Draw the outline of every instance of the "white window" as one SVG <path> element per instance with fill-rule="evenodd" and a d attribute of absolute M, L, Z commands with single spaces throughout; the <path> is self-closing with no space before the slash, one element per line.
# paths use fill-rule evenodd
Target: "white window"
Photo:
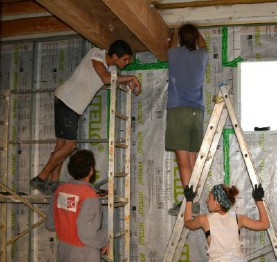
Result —
<path fill-rule="evenodd" d="M 239 89 L 239 110 L 241 126 L 244 132 L 255 131 L 255 128 L 269 129 L 271 131 L 277 131 L 277 61 L 248 61 L 246 62 L 241 62 L 238 67 L 239 71 L 239 81 L 238 85 Z"/>

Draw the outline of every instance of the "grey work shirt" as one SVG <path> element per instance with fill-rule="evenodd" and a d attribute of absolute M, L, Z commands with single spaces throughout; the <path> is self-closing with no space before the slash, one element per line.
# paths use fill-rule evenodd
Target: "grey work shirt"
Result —
<path fill-rule="evenodd" d="M 61 262 L 77 262 L 75 261 L 84 262 L 100 262 L 100 249 L 108 244 L 108 235 L 106 231 L 101 228 L 102 222 L 102 211 L 101 204 L 98 198 L 88 198 L 83 201 L 81 205 L 80 212 L 77 219 L 77 225 L 78 235 L 80 239 L 85 246 L 83 247 L 79 247 L 68 244 L 64 242 L 59 241 L 58 246 L 58 261 Z M 46 222 L 46 228 L 51 231 L 55 231 L 54 214 L 54 198 L 52 198 L 50 204 L 47 215 Z M 81 184 L 92 185 L 86 182 L 74 180 L 71 180 L 67 183 Z"/>

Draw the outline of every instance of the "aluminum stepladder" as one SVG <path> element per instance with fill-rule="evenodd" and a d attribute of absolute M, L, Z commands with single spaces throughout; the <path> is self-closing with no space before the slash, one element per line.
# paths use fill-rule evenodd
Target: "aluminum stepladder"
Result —
<path fill-rule="evenodd" d="M 217 96 L 216 102 L 202 143 L 189 184 L 194 186 L 194 190 L 197 186 L 197 193 L 196 200 L 198 200 L 201 196 L 206 179 L 215 153 L 220 137 L 228 115 L 228 113 L 234 129 L 240 148 L 244 161 L 248 171 L 249 177 L 253 186 L 259 183 L 259 179 L 256 171 L 254 165 L 251 155 L 244 138 L 243 132 L 239 124 L 229 93 L 229 87 L 226 85 L 221 85 L 218 98 Z M 183 217 L 186 204 L 185 198 L 178 215 L 169 241 L 163 259 L 164 262 L 179 261 L 189 230 L 184 227 Z M 276 258 L 277 256 L 277 238 L 274 230 L 272 218 L 271 217 L 267 205 L 264 200 L 265 207 L 270 221 L 270 226 L 267 230 Z"/>
<path fill-rule="evenodd" d="M 108 256 L 108 261 L 130 261 L 130 152 L 131 120 L 131 90 L 123 85 L 118 85 L 117 80 L 117 73 L 114 69 L 111 74 L 111 82 L 109 136 L 109 160 L 108 183 L 108 232 L 110 243 L 110 250 Z M 119 250 L 121 251 L 120 258 L 114 252 Z M 117 95 L 121 96 L 121 104 L 117 103 L 118 98 Z M 118 89 L 119 94 L 116 93 Z M 119 136 L 125 136 L 123 138 Z"/>

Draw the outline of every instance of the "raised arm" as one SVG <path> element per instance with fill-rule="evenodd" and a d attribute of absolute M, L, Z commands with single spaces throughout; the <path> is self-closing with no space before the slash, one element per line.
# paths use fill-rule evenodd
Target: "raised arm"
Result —
<path fill-rule="evenodd" d="M 239 227 L 244 227 L 248 229 L 257 231 L 262 230 L 266 230 L 269 226 L 270 225 L 268 216 L 263 202 L 264 192 L 263 187 L 262 189 L 261 183 L 258 188 L 256 184 L 252 194 L 257 206 L 259 213 L 259 220 L 255 220 L 250 218 L 246 216 L 238 216 L 239 223 Z"/>
<path fill-rule="evenodd" d="M 197 40 L 197 44 L 199 48 L 205 48 L 206 49 L 207 48 L 206 43 L 203 37 L 199 31 L 199 36 Z"/>
<path fill-rule="evenodd" d="M 177 47 L 178 39 L 178 30 L 177 28 L 173 28 L 172 31 L 171 39 L 170 40 L 169 44 L 169 48 L 172 48 Z"/>

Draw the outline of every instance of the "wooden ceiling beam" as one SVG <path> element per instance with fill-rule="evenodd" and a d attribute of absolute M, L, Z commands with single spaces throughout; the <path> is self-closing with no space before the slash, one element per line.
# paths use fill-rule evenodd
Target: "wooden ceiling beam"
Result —
<path fill-rule="evenodd" d="M 75 32 L 69 27 L 57 18 L 53 17 L 36 17 L 38 18 L 26 19 L 22 19 L 7 21 L 1 21 L 0 30 L 0 34 L 1 40 L 6 40 L 19 39 L 30 38 L 41 37 L 51 36 L 59 32 L 65 34 L 74 34 Z"/>
<path fill-rule="evenodd" d="M 117 36 L 107 29 L 90 13 L 88 9 L 84 9 L 82 4 L 77 1 L 73 0 L 57 0 L 53 1 L 45 0 L 35 0 L 53 14 L 58 17 L 64 22 L 71 27 L 78 33 L 97 46 L 101 48 L 108 48 L 111 42 L 115 41 L 117 38 Z M 89 0 L 82 0 L 85 1 L 89 3 Z"/>
<path fill-rule="evenodd" d="M 170 32 L 169 28 L 166 24 L 163 19 L 154 7 L 149 5 L 149 0 L 102 0 L 119 18 L 137 37 L 158 59 L 163 60 L 167 60 L 168 41 L 170 36 Z"/>
<path fill-rule="evenodd" d="M 277 2 L 275 3 L 255 4 L 249 5 L 245 5 L 217 6 L 186 8 L 180 9 L 182 8 L 170 9 L 167 10 L 163 9 L 159 10 L 160 13 L 164 20 L 170 28 L 178 27 L 185 23 L 192 23 L 200 27 L 230 25 L 262 24 L 276 24 L 277 18 Z"/>
<path fill-rule="evenodd" d="M 196 1 L 177 3 L 178 2 L 172 3 L 163 3 L 163 1 L 151 1 L 154 6 L 158 9 L 175 9 L 180 8 L 199 7 L 203 7 L 220 5 L 224 6 L 226 5 L 245 4 L 253 4 L 266 3 L 270 3 L 277 2 L 276 0 L 213 0 L 211 1 Z"/>
<path fill-rule="evenodd" d="M 3 3 L 1 5 L 1 21 L 20 19 L 25 18 L 38 17 L 47 16 L 51 16 L 51 14 L 45 9 L 34 1 L 23 1 L 19 2 L 15 2 Z"/>

